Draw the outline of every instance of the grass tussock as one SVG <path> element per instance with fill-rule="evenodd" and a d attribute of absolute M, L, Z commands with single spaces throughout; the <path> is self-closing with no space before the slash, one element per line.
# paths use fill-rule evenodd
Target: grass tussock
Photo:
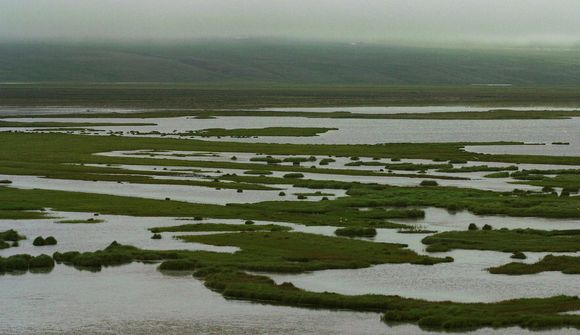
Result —
<path fill-rule="evenodd" d="M 377 233 L 376 229 L 368 227 L 346 227 L 344 228 L 340 228 L 335 230 L 335 235 L 339 236 L 352 237 L 373 237 L 377 235 Z"/>
<path fill-rule="evenodd" d="M 548 271 L 558 271 L 567 274 L 580 274 L 580 257 L 574 256 L 561 256 L 547 255 L 537 262 L 532 264 L 528 264 L 516 262 L 509 263 L 504 265 L 488 269 L 489 272 L 494 274 L 517 275 L 535 274 Z"/>
<path fill-rule="evenodd" d="M 448 251 L 454 249 L 485 250 L 489 250 L 507 252 L 575 252 L 580 251 L 580 230 L 557 230 L 551 231 L 528 229 L 516 229 L 512 230 L 504 229 L 498 230 L 474 230 L 442 232 L 425 238 L 421 241 L 428 246 L 427 251 L 433 252 Z"/>

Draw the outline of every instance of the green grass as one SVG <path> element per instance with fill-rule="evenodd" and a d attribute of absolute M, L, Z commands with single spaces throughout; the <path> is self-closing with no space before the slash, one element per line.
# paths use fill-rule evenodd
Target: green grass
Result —
<path fill-rule="evenodd" d="M 304 175 L 301 173 L 288 173 L 283 175 L 283 178 L 292 179 L 304 178 Z"/>
<path fill-rule="evenodd" d="M 428 245 L 427 250 L 432 252 L 447 251 L 454 249 L 485 250 L 489 250 L 507 252 L 522 252 L 526 251 L 535 252 L 575 252 L 580 251 L 580 230 L 557 230 L 549 231 L 528 229 L 502 230 L 476 230 L 443 232 L 424 238 L 422 242 Z"/>
<path fill-rule="evenodd" d="M 43 115 L 26 115 L 31 118 L 40 117 L 47 118 L 56 117 L 79 118 L 138 118 L 142 119 L 170 117 L 194 117 L 198 119 L 210 119 L 220 117 L 292 117 L 326 119 L 350 119 L 415 120 L 470 120 L 474 121 L 493 120 L 536 120 L 567 119 L 580 116 L 580 106 L 578 111 L 560 110 L 548 110 L 544 111 L 532 110 L 512 110 L 508 109 L 494 110 L 491 106 L 489 111 L 477 112 L 439 112 L 417 113 L 391 113 L 387 114 L 337 111 L 333 112 L 315 112 L 311 111 L 305 112 L 295 111 L 291 112 L 239 110 L 234 111 L 214 110 L 199 111 L 195 110 L 173 110 L 149 111 L 134 113 L 118 113 L 114 114 L 108 113 Z M 16 117 L 19 115 L 12 115 L 9 117 Z"/>
<path fill-rule="evenodd" d="M 565 274 L 580 274 L 580 257 L 574 256 L 561 256 L 547 255 L 537 262 L 532 264 L 516 262 L 509 263 L 504 265 L 488 269 L 489 272 L 494 274 L 517 275 L 535 274 L 548 271 L 559 271 Z"/>
<path fill-rule="evenodd" d="M 340 228 L 335 230 L 335 235 L 339 236 L 352 237 L 372 237 L 376 236 L 377 232 L 376 229 L 372 228 L 360 227 L 347 227 L 343 228 Z"/>
<path fill-rule="evenodd" d="M 80 220 L 82 219 L 76 220 L 61 220 L 56 222 L 56 223 L 61 224 L 96 224 L 105 222 L 104 220 L 98 219 L 88 218 L 90 219 Z"/>
<path fill-rule="evenodd" d="M 176 236 L 185 241 L 220 246 L 232 246 L 242 249 L 234 254 L 202 251 L 159 251 L 143 250 L 128 246 L 122 246 L 115 243 L 101 251 L 81 253 L 73 253 L 68 256 L 58 252 L 53 256 L 57 262 L 63 262 L 78 266 L 99 267 L 125 264 L 135 261 L 175 259 L 189 259 L 196 263 L 198 267 L 223 268 L 258 271 L 271 271 L 292 273 L 328 269 L 361 268 L 375 264 L 394 263 L 406 263 L 428 265 L 453 261 L 449 258 L 441 258 L 418 255 L 401 244 L 379 243 L 310 234 L 280 231 L 256 232 L 227 233 L 204 235 Z"/>
<path fill-rule="evenodd" d="M 18 241 L 26 239 L 26 237 L 21 235 L 16 231 L 12 229 L 9 230 L 0 232 L 0 249 L 4 249 L 9 248 L 18 244 Z M 12 243 L 7 243 L 10 242 Z"/>
<path fill-rule="evenodd" d="M 497 172 L 493 173 L 487 174 L 483 177 L 488 178 L 508 178 L 510 177 L 510 173 L 508 172 Z"/>
<path fill-rule="evenodd" d="M 235 254 L 217 254 L 209 256 L 207 260 L 197 259 L 202 263 L 210 262 L 212 266 L 233 267 L 238 269 L 258 271 L 293 272 L 298 272 L 337 268 L 358 268 L 367 267 L 374 264 L 393 263 L 431 264 L 450 261 L 449 259 L 420 256 L 409 250 L 403 249 L 404 245 L 371 242 L 300 233 L 280 232 L 248 232 L 239 234 L 222 234 L 182 236 L 177 237 L 187 242 L 194 242 L 219 246 L 233 246 L 243 249 Z"/>
<path fill-rule="evenodd" d="M 497 145 L 520 144 L 516 142 L 466 143 L 392 143 L 376 145 L 324 145 L 302 144 L 248 143 L 186 140 L 161 138 L 133 138 L 114 136 L 87 136 L 63 134 L 44 134 L 0 133 L 0 140 L 7 144 L 0 154 L 8 161 L 14 161 L 15 157 L 28 158 L 32 162 L 41 160 L 45 163 L 54 162 L 108 163 L 131 164 L 145 164 L 155 162 L 159 165 L 192 166 L 203 163 L 200 167 L 213 166 L 207 163 L 220 163 L 222 167 L 245 165 L 232 162 L 189 162 L 168 159 L 163 161 L 145 158 L 123 157 L 98 157 L 90 156 L 94 153 L 118 150 L 171 150 L 190 151 L 262 153 L 268 155 L 327 155 L 349 157 L 356 153 L 361 156 L 385 158 L 394 157 L 414 159 L 460 160 L 507 162 L 518 163 L 559 164 L 569 165 L 580 164 L 580 157 L 535 156 L 531 155 L 496 155 L 465 152 L 463 148 L 468 145 Z M 288 171 L 308 171 L 315 172 L 322 169 L 305 170 L 299 167 L 283 167 Z M 66 143 L 74 144 L 69 146 L 69 152 L 60 150 Z M 358 171 L 362 175 L 369 171 Z M 245 164 L 252 166 L 256 164 Z"/>
<path fill-rule="evenodd" d="M 150 251 L 113 243 L 104 250 L 84 253 L 72 252 L 53 254 L 55 261 L 73 265 L 78 268 L 99 269 L 103 266 L 115 266 L 137 261 L 147 262 L 164 260 L 158 270 L 195 271 L 194 276 L 204 281 L 206 286 L 230 299 L 240 299 L 282 305 L 363 311 L 377 311 L 385 313 L 382 319 L 388 323 L 417 323 L 422 329 L 439 330 L 466 330 L 487 327 L 499 328 L 517 326 L 533 329 L 580 327 L 580 316 L 559 314 L 564 312 L 578 310 L 580 306 L 580 298 L 563 296 L 540 299 L 523 299 L 484 304 L 474 303 L 431 302 L 394 296 L 371 295 L 351 296 L 325 292 L 318 293 L 301 290 L 288 283 L 277 285 L 268 277 L 243 273 L 239 269 L 250 270 L 300 272 L 314 269 L 367 267 L 372 264 L 384 262 L 430 264 L 443 260 L 418 255 L 395 244 L 377 243 L 307 234 L 282 232 L 265 233 L 249 232 L 241 233 L 183 237 L 186 241 L 242 247 L 241 251 L 231 254 L 196 251 Z"/>
<path fill-rule="evenodd" d="M 580 217 L 580 198 L 572 197 L 562 198 L 547 194 L 520 192 L 496 192 L 480 190 L 445 187 L 378 187 L 372 191 L 354 188 L 347 191 L 347 195 L 353 196 L 352 203 L 357 201 L 370 203 L 375 206 L 402 206 L 425 207 L 429 206 L 449 209 L 450 211 L 466 210 L 479 215 L 503 215 L 523 217 L 528 216 L 559 218 Z"/>
<path fill-rule="evenodd" d="M 269 175 L 274 174 L 270 171 L 264 170 L 247 170 L 249 171 L 244 171 L 244 174 L 251 175 Z"/>
<path fill-rule="evenodd" d="M 339 130 L 336 128 L 325 128 L 303 127 L 299 128 L 295 127 L 268 127 L 266 128 L 241 128 L 231 129 L 215 128 L 192 131 L 187 134 L 190 136 L 215 137 L 251 137 L 256 136 L 260 137 L 277 136 L 304 137 L 317 136 L 332 130 Z"/>
<path fill-rule="evenodd" d="M 96 213 L 119 215 L 164 217 L 209 217 L 219 219 L 240 219 L 288 222 L 310 225 L 360 226 L 390 227 L 399 228 L 405 225 L 391 223 L 382 219 L 370 218 L 355 207 L 345 207 L 344 199 L 340 201 L 334 200 L 318 202 L 294 202 L 290 201 L 268 202 L 253 204 L 231 204 L 226 206 L 206 204 L 196 204 L 184 202 L 104 195 L 97 194 L 44 190 L 26 190 L 6 188 L 0 190 L 0 213 L 7 211 L 11 213 L 18 209 L 39 210 L 43 208 L 51 208 L 61 211 Z M 400 215 L 390 215 L 390 217 L 400 217 Z"/>
<path fill-rule="evenodd" d="M 135 172 L 108 167 L 98 167 L 69 164 L 72 163 L 160 165 L 207 168 L 234 168 L 248 170 L 264 169 L 274 171 L 285 171 L 289 173 L 300 173 L 304 172 L 352 175 L 382 175 L 369 171 L 364 171 L 333 169 L 313 169 L 297 166 L 283 166 L 225 162 L 183 161 L 179 160 L 126 157 L 113 157 L 95 156 L 94 153 L 118 150 L 189 150 L 214 152 L 225 151 L 258 152 L 273 154 L 308 155 L 337 155 L 350 156 L 353 152 L 364 153 L 373 157 L 402 156 L 412 158 L 466 158 L 478 160 L 507 160 L 527 162 L 563 163 L 572 164 L 580 159 L 572 157 L 511 156 L 471 154 L 461 151 L 463 144 L 453 144 L 447 143 L 435 144 L 341 145 L 304 145 L 236 143 L 150 138 L 133 138 L 55 134 L 28 134 L 0 133 L 0 141 L 5 145 L 0 152 L 0 173 L 47 176 L 52 178 L 164 184 L 170 184 L 242 189 L 272 189 L 265 186 L 246 183 L 224 183 L 212 181 L 168 180 L 154 179 L 150 176 L 163 173 L 154 171 L 135 176 Z"/>
<path fill-rule="evenodd" d="M 27 209 L 6 209 L 6 206 L 0 206 L 0 219 L 28 220 L 29 219 L 42 219 L 47 218 L 45 214 L 46 213 L 31 211 L 27 211 Z"/>
<path fill-rule="evenodd" d="M 551 170 L 547 171 L 525 171 L 511 176 L 521 181 L 516 182 L 516 184 L 525 184 L 544 187 L 553 187 L 574 189 L 576 190 L 580 188 L 580 170 Z M 555 174 L 555 176 L 546 176 L 549 174 Z"/>
<path fill-rule="evenodd" d="M 52 270 L 55 264 L 54 260 L 50 256 L 43 254 L 35 257 L 25 254 L 18 254 L 20 255 L 15 255 L 5 258 L 0 256 L 0 273 L 21 273 L 29 270 L 32 272 L 40 271 L 38 272 L 46 272 Z"/>
<path fill-rule="evenodd" d="M 478 166 L 464 166 L 457 168 L 447 168 L 439 169 L 438 172 L 456 173 L 471 172 L 482 172 L 505 171 L 513 171 L 518 170 L 518 167 L 516 166 L 496 167 L 484 165 Z"/>
<path fill-rule="evenodd" d="M 209 223 L 199 223 L 197 224 L 187 224 L 175 226 L 156 227 L 148 229 L 153 233 L 168 232 L 233 232 L 271 231 L 284 231 L 291 230 L 291 228 L 284 226 L 270 224 L 264 225 L 231 224 Z"/>
<path fill-rule="evenodd" d="M 423 180 L 422 182 L 421 180 L 420 186 L 427 187 L 434 187 L 438 186 L 438 185 L 437 181 L 433 180 Z"/>
<path fill-rule="evenodd" d="M 307 192 L 293 193 L 293 195 L 301 196 L 299 195 L 306 196 L 323 196 L 327 197 L 336 195 L 335 194 L 331 193 L 326 193 L 318 191 L 317 191 L 315 192 Z"/>
<path fill-rule="evenodd" d="M 422 171 L 432 169 L 452 168 L 452 164 L 441 164 L 437 163 L 431 164 L 404 163 L 386 163 L 378 161 L 356 161 L 345 164 L 345 166 L 373 166 L 382 167 L 386 170 L 416 171 Z"/>
<path fill-rule="evenodd" d="M 60 131 L 63 130 L 76 130 L 74 129 L 67 129 L 62 127 L 77 127 L 77 131 L 79 129 L 86 130 L 78 127 L 100 127 L 123 126 L 155 126 L 155 123 L 93 123 L 71 122 L 20 122 L 4 121 L 0 121 L 0 127 L 7 128 L 28 128 L 45 127 L 64 128 L 62 129 L 55 129 Z"/>
<path fill-rule="evenodd" d="M 231 299 L 238 299 L 293 306 L 384 312 L 382 319 L 388 324 L 399 324 L 414 323 L 424 330 L 441 331 L 465 331 L 488 327 L 493 328 L 519 327 L 536 330 L 564 328 L 569 327 L 580 328 L 580 317 L 575 315 L 563 315 L 559 313 L 578 310 L 580 301 L 577 297 L 562 296 L 539 299 L 522 299 L 505 301 L 494 303 L 470 303 L 436 302 L 403 298 L 398 296 L 368 295 L 349 296 L 326 292 L 320 293 L 311 292 L 296 288 L 290 283 L 277 284 L 267 277 L 237 272 L 210 271 L 205 273 L 202 269 L 197 276 L 202 278 L 208 287 Z"/>
<path fill-rule="evenodd" d="M 57 210 L 79 212 L 99 212 L 105 214 L 144 216 L 192 217 L 197 216 L 230 219 L 243 219 L 289 222 L 311 225 L 358 226 L 401 228 L 405 226 L 385 221 L 392 218 L 417 217 L 424 214 L 420 211 L 404 209 L 400 210 L 383 210 L 378 207 L 432 206 L 456 210 L 465 209 L 477 214 L 500 214 L 514 216 L 531 216 L 565 218 L 580 217 L 579 199 L 575 197 L 557 197 L 543 194 L 527 193 L 500 193 L 487 191 L 441 187 L 395 187 L 346 183 L 302 181 L 301 186 L 308 186 L 316 188 L 333 187 L 346 187 L 348 197 L 319 202 L 277 201 L 249 204 L 232 204 L 225 206 L 190 203 L 83 193 L 40 190 L 23 190 L 8 188 L 0 188 L 0 213 L 14 213 L 21 210 L 40 210 L 44 208 L 53 208 Z M 375 208 L 369 211 L 360 211 L 359 208 Z"/>

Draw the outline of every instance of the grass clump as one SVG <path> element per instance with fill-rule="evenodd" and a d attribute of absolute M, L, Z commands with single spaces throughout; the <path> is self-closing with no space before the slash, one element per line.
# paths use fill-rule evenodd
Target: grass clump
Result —
<path fill-rule="evenodd" d="M 535 274 L 548 271 L 559 271 L 565 274 L 580 274 L 580 257 L 576 256 L 561 256 L 547 255 L 537 262 L 532 264 L 528 264 L 516 262 L 510 263 L 500 266 L 488 269 L 489 272 L 495 274 L 518 275 Z"/>
<path fill-rule="evenodd" d="M 383 311 L 382 320 L 388 324 L 415 323 L 423 330 L 442 331 L 464 331 L 490 327 L 494 328 L 519 327 L 537 330 L 544 329 L 570 327 L 580 328 L 580 317 L 573 315 L 564 315 L 559 313 L 579 309 L 580 299 L 566 296 L 538 299 L 522 299 L 491 303 L 470 303 L 436 302 L 414 299 L 408 299 L 397 296 L 371 295 L 363 295 L 349 296 L 326 292 L 311 292 L 300 289 L 289 283 L 276 284 L 271 278 L 234 271 L 202 270 L 193 274 L 205 281 L 205 285 L 228 298 L 266 302 L 291 306 L 296 306 L 364 311 Z"/>
<path fill-rule="evenodd" d="M 193 271 L 198 267 L 198 263 L 194 260 L 190 259 L 175 259 L 173 260 L 167 260 L 163 262 L 159 265 L 158 269 L 162 271 Z"/>
<path fill-rule="evenodd" d="M 143 250 L 132 246 L 122 245 L 116 242 L 112 242 L 109 246 L 102 250 L 91 252 L 80 253 L 75 251 L 62 253 L 58 252 L 54 253 L 53 257 L 56 262 L 75 266 L 81 269 L 89 269 L 93 271 L 98 271 L 105 266 L 116 266 L 130 263 L 134 261 L 156 261 L 163 260 L 185 258 L 184 254 L 176 251 L 155 251 Z"/>
<path fill-rule="evenodd" d="M 45 240 L 42 236 L 37 236 L 33 241 L 33 245 L 36 246 L 42 246 L 46 245 L 46 241 Z"/>
<path fill-rule="evenodd" d="M 41 254 L 41 255 L 31 258 L 29 264 L 29 268 L 32 269 L 41 269 L 52 268 L 56 265 L 52 257 L 45 254 Z"/>
<path fill-rule="evenodd" d="M 27 271 L 29 268 L 30 260 L 34 257 L 29 255 L 23 254 L 18 255 L 14 255 L 6 258 L 0 258 L 0 272 L 6 272 Z"/>
<path fill-rule="evenodd" d="M 527 259 L 527 256 L 522 252 L 521 252 L 517 251 L 519 252 L 514 252 L 510 258 L 515 259 Z"/>
<path fill-rule="evenodd" d="M 399 228 L 398 233 L 409 234 L 430 234 L 437 233 L 437 231 L 433 230 L 426 229 L 426 227 L 422 225 L 417 224 L 407 227 Z"/>
<path fill-rule="evenodd" d="M 484 175 L 485 178 L 506 178 L 510 177 L 510 173 L 508 172 L 495 172 L 497 173 L 492 173 Z"/>
<path fill-rule="evenodd" d="M 263 157 L 261 156 L 257 156 L 259 157 L 254 157 L 250 158 L 250 161 L 253 162 L 264 162 L 268 164 L 277 164 L 282 163 L 282 160 L 280 159 L 275 158 L 271 156 L 267 156 Z"/>
<path fill-rule="evenodd" d="M 438 172 L 458 173 L 471 172 L 488 172 L 511 171 L 516 171 L 519 169 L 516 165 L 501 167 L 496 167 L 484 165 L 478 166 L 463 166 L 459 168 L 447 168 L 439 169 Z"/>
<path fill-rule="evenodd" d="M 243 172 L 245 173 L 243 174 L 252 175 L 271 175 L 272 173 L 271 171 L 265 170 L 248 170 Z"/>
<path fill-rule="evenodd" d="M 438 186 L 438 185 L 437 181 L 433 180 L 423 180 L 420 184 L 420 186 L 426 186 L 430 187 L 431 186 Z"/>
<path fill-rule="evenodd" d="M 304 175 L 301 173 L 288 173 L 283 175 L 283 178 L 294 179 L 304 178 Z"/>
<path fill-rule="evenodd" d="M 425 238 L 421 241 L 428 246 L 426 251 L 447 251 L 453 249 L 488 250 L 507 252 L 519 252 L 523 251 L 536 252 L 575 252 L 580 251 L 580 230 L 557 230 L 551 231 L 527 229 L 517 229 L 513 230 L 503 229 L 498 230 L 475 230 L 442 232 Z"/>
<path fill-rule="evenodd" d="M 346 227 L 344 228 L 340 228 L 335 230 L 335 235 L 339 236 L 354 237 L 372 237 L 376 236 L 377 232 L 376 229 L 368 227 Z"/>
<path fill-rule="evenodd" d="M 301 163 L 307 162 L 311 161 L 309 157 L 288 157 L 283 159 L 283 162 L 288 162 L 298 165 Z"/>
<path fill-rule="evenodd" d="M 318 191 L 314 192 L 310 192 L 294 193 L 294 195 L 300 196 L 298 195 L 308 196 L 334 196 L 334 194 L 330 193 L 326 193 Z"/>
<path fill-rule="evenodd" d="M 336 160 L 331 158 L 324 158 L 319 161 L 319 165 L 326 166 L 324 165 L 329 165 L 331 163 L 336 162 Z"/>
<path fill-rule="evenodd" d="M 81 253 L 75 252 L 53 254 L 55 261 L 83 268 L 99 269 L 103 266 L 112 266 L 126 264 L 135 261 L 147 261 L 189 259 L 201 267 L 215 267 L 255 271 L 270 271 L 294 273 L 308 271 L 328 269 L 363 268 L 374 264 L 395 263 L 408 263 L 426 265 L 453 261 L 448 258 L 438 258 L 418 255 L 413 251 L 404 249 L 404 245 L 384 243 L 377 243 L 311 234 L 280 231 L 266 232 L 225 233 L 221 234 L 182 236 L 176 237 L 187 242 L 193 242 L 219 246 L 230 246 L 242 249 L 234 254 L 202 251 L 151 251 L 123 245 L 114 242 L 103 250 Z"/>
<path fill-rule="evenodd" d="M 180 237 L 186 241 L 225 246 L 236 246 L 242 249 L 233 254 L 198 251 L 150 251 L 113 243 L 104 250 L 91 253 L 77 253 L 54 254 L 55 260 L 67 259 L 67 263 L 72 265 L 87 264 L 82 259 L 94 259 L 91 263 L 101 266 L 122 264 L 130 261 L 163 260 L 159 270 L 195 271 L 193 275 L 204 281 L 206 286 L 231 299 L 239 299 L 294 306 L 385 312 L 383 320 L 388 323 L 392 322 L 417 323 L 422 329 L 445 330 L 461 330 L 491 327 L 495 328 L 516 326 L 537 329 L 572 326 L 580 328 L 580 317 L 573 315 L 563 315 L 562 312 L 578 310 L 580 306 L 580 298 L 564 296 L 540 299 L 521 299 L 487 304 L 475 303 L 432 302 L 395 296 L 371 295 L 349 296 L 326 292 L 321 293 L 302 290 L 289 283 L 277 284 L 269 277 L 247 274 L 243 270 L 264 271 L 299 272 L 324 269 L 365 267 L 386 262 L 422 264 L 426 265 L 449 260 L 418 255 L 400 245 L 338 238 L 299 233 L 276 232 L 272 233 L 245 233 L 191 236 Z"/>
<path fill-rule="evenodd" d="M 45 238 L 41 236 L 37 236 L 33 241 L 33 245 L 36 246 L 42 246 L 55 245 L 57 244 L 57 240 L 52 236 L 50 236 Z"/>
<path fill-rule="evenodd" d="M 421 256 L 410 250 L 404 249 L 404 245 L 384 243 L 377 243 L 360 240 L 301 233 L 278 231 L 276 232 L 248 232 L 241 234 L 223 234 L 180 236 L 176 237 L 187 242 L 203 243 L 218 246 L 231 246 L 243 249 L 233 254 L 215 253 L 206 259 L 198 258 L 201 263 L 207 263 L 210 259 L 213 266 L 224 266 L 241 270 L 287 272 L 300 272 L 327 269 L 360 268 L 367 267 L 374 264 L 397 263 L 432 264 L 451 261 L 450 259 Z"/>
<path fill-rule="evenodd" d="M 0 257 L 0 273 L 9 272 L 24 272 L 30 270 L 49 270 L 53 268 L 55 264 L 53 259 L 50 256 L 43 254 L 35 257 L 30 255 L 24 254 L 18 254 L 6 258 Z"/>
<path fill-rule="evenodd" d="M 167 232 L 236 232 L 259 231 L 287 231 L 292 229 L 289 227 L 271 224 L 263 225 L 254 225 L 252 220 L 250 223 L 240 224 L 229 224 L 211 223 L 189 224 L 181 225 L 177 226 L 159 227 L 150 228 L 149 230 L 154 233 Z"/>
<path fill-rule="evenodd" d="M 11 229 L 4 231 L 0 232 L 0 249 L 5 249 L 11 247 L 15 247 L 19 245 L 18 242 L 20 240 L 26 239 L 26 237 L 19 234 L 16 230 Z"/>
<path fill-rule="evenodd" d="M 90 219 L 82 220 L 63 220 L 57 221 L 57 223 L 62 224 L 93 224 L 102 223 L 106 221 L 100 219 L 88 218 Z"/>
<path fill-rule="evenodd" d="M 305 137 L 317 136 L 332 130 L 337 130 L 337 128 L 325 128 L 303 127 L 268 127 L 266 128 L 245 128 L 233 129 L 213 128 L 194 131 L 186 133 L 189 136 L 218 137 L 244 137 L 263 136 L 267 137 L 276 136 Z"/>

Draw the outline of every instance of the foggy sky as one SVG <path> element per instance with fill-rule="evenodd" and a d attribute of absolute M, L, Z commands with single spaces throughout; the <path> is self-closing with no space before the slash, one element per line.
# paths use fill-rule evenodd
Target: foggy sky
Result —
<path fill-rule="evenodd" d="M 258 37 L 356 42 L 449 43 L 552 44 L 580 44 L 580 0 L 574 0 L 0 0 L 0 39 L 5 40 L 152 40 L 190 40 L 212 38 L 235 38 Z"/>

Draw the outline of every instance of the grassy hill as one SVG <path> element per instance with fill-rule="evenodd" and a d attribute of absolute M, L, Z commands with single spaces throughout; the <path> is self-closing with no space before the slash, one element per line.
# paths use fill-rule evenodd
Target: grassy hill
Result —
<path fill-rule="evenodd" d="M 62 44 L 28 44 L 0 43 L 0 82 L 176 82 L 206 84 L 233 84 L 238 83 L 271 84 L 418 85 L 463 85 L 489 83 L 506 83 L 518 85 L 580 85 L 580 50 L 470 49 L 441 49 L 386 46 L 366 44 L 354 44 L 256 41 L 248 40 L 199 42 L 180 45 Z"/>

